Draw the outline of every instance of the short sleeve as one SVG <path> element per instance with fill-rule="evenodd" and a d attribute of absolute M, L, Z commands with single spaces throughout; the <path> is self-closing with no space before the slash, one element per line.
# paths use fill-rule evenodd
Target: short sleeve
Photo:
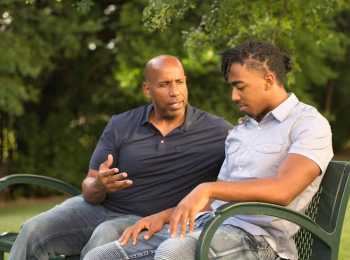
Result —
<path fill-rule="evenodd" d="M 324 117 L 319 114 L 314 116 L 308 116 L 304 117 L 297 121 L 292 130 L 291 135 L 292 143 L 288 152 L 302 155 L 314 161 L 320 168 L 323 174 L 333 156 L 332 139 L 332 135 L 330 126 L 328 122 Z"/>
<path fill-rule="evenodd" d="M 119 145 L 119 137 L 117 129 L 115 126 L 116 122 L 115 117 L 112 117 L 112 118 L 108 123 L 103 132 L 97 144 L 90 160 L 89 168 L 91 169 L 98 170 L 100 164 L 106 160 L 108 155 L 108 154 L 112 154 L 115 159 Z"/>

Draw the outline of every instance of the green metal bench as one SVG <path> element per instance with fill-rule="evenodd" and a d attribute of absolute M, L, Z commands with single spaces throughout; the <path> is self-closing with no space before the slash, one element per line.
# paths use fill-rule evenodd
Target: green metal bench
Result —
<path fill-rule="evenodd" d="M 6 188 L 11 185 L 18 184 L 28 184 L 41 186 L 53 189 L 57 191 L 69 194 L 73 196 L 80 194 L 80 190 L 70 184 L 57 179 L 45 176 L 38 175 L 20 174 L 13 174 L 0 179 L 0 192 Z M 0 231 L 0 260 L 4 260 L 4 256 L 5 252 L 9 252 L 16 238 L 17 233 L 7 232 Z M 79 259 L 79 256 L 71 256 L 67 257 L 63 256 L 54 256 L 50 257 L 51 260 L 60 259 L 68 259 L 72 260 Z"/>
<path fill-rule="evenodd" d="M 214 234 L 219 225 L 227 218 L 236 214 L 252 214 L 276 216 L 290 221 L 299 225 L 303 228 L 296 234 L 295 239 L 297 245 L 300 260 L 336 260 L 338 256 L 340 240 L 343 222 L 350 191 L 350 184 L 349 180 L 350 172 L 350 162 L 332 161 L 329 165 L 319 191 L 314 197 L 308 209 L 305 214 L 300 214 L 279 206 L 266 203 L 259 203 L 253 202 L 245 203 L 229 204 L 222 207 L 216 212 L 216 216 L 211 222 L 207 224 L 201 235 L 196 252 L 196 259 L 203 260 L 208 259 L 209 245 Z M 13 184 L 33 184 L 51 188 L 63 192 L 73 195 L 77 195 L 81 192 L 73 186 L 57 179 L 44 176 L 20 174 L 14 174 L 0 179 L 0 191 Z M 0 260 L 3 260 L 5 252 L 9 252 L 12 245 L 16 237 L 17 233 L 0 233 Z M 49 259 L 79 259 L 79 256 L 54 256 Z"/>
<path fill-rule="evenodd" d="M 217 210 L 215 218 L 206 225 L 200 237 L 196 252 L 196 260 L 208 260 L 209 246 L 215 232 L 222 222 L 231 216 L 238 214 L 263 215 L 273 216 L 288 220 L 299 225 L 301 228 L 294 238 L 298 249 L 299 260 L 338 260 L 339 247 L 343 223 L 350 191 L 350 163 L 342 161 L 332 161 L 328 167 L 325 175 L 318 192 L 314 197 L 305 214 L 301 214 L 273 204 L 250 202 L 246 203 L 228 204 L 223 206 Z"/>

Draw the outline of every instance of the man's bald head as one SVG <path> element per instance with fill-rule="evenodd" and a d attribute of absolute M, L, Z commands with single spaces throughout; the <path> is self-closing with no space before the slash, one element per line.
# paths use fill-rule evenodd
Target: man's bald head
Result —
<path fill-rule="evenodd" d="M 169 55 L 161 55 L 155 57 L 148 61 L 145 67 L 144 72 L 144 78 L 146 82 L 148 82 L 152 81 L 154 76 L 158 71 L 163 70 L 169 67 L 173 67 L 175 66 L 179 68 L 183 71 L 183 67 L 181 63 L 177 57 Z"/>

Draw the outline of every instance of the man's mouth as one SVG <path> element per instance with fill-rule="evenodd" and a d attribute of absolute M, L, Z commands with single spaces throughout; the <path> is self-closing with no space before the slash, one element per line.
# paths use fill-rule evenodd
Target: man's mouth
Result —
<path fill-rule="evenodd" d="M 238 106 L 241 111 L 246 109 L 248 107 L 244 104 L 238 104 Z"/>
<path fill-rule="evenodd" d="M 178 101 L 180 102 L 175 102 L 169 103 L 169 107 L 171 107 L 173 109 L 178 109 L 182 107 L 183 105 L 183 101 Z"/>

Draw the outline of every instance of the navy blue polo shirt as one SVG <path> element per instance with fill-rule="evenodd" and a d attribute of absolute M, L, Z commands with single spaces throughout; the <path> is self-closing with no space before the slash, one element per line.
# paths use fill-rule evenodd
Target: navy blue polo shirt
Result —
<path fill-rule="evenodd" d="M 188 105 L 184 124 L 164 136 L 148 121 L 153 105 L 146 105 L 129 111 L 113 116 L 104 130 L 100 138 L 90 161 L 90 168 L 97 170 L 102 162 L 106 160 L 108 153 L 112 154 L 114 158 L 114 166 L 122 171 L 127 172 L 129 177 L 133 182 L 132 186 L 120 191 L 108 193 L 103 205 L 110 210 L 121 213 L 143 216 L 149 215 L 177 205 L 180 200 L 199 184 L 203 182 L 216 180 L 219 171 L 225 156 L 224 142 L 231 125 L 223 119 Z"/>

